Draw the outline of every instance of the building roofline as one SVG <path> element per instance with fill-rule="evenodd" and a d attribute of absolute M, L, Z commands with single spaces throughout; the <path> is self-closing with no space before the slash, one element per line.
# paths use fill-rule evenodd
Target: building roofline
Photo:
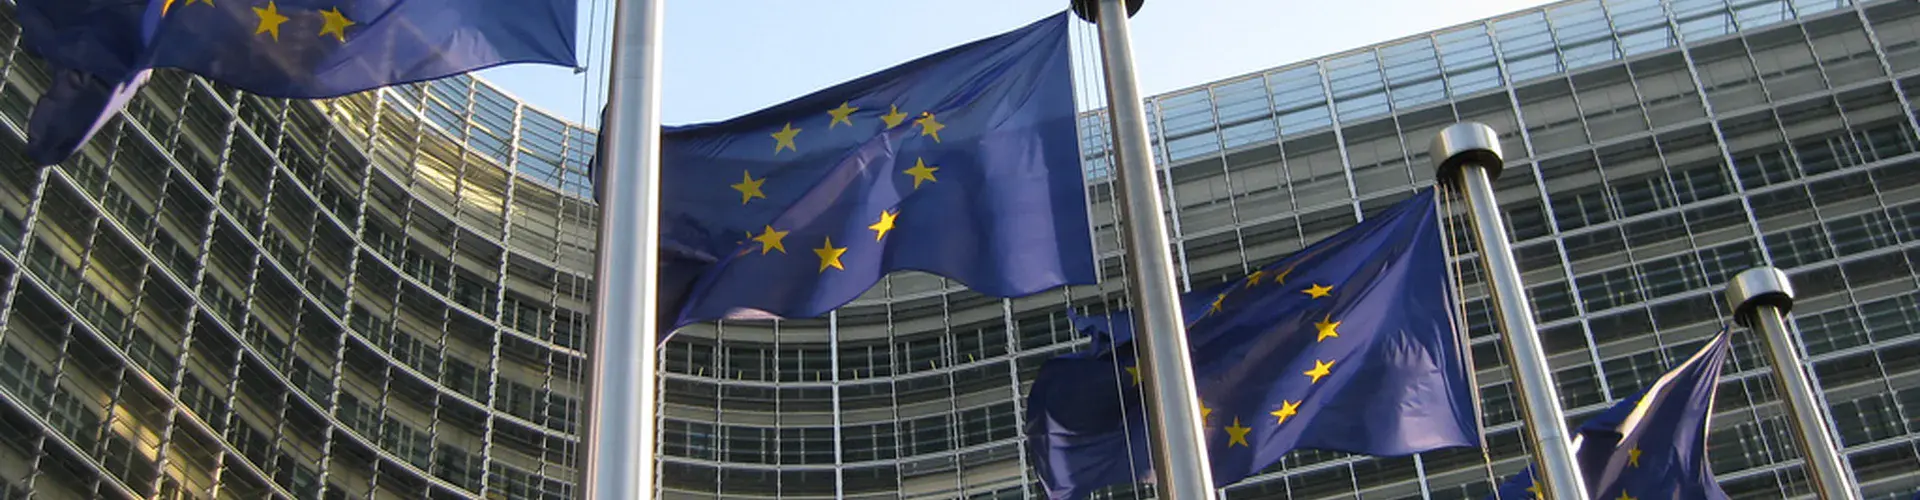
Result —
<path fill-rule="evenodd" d="M 1152 100 L 1201 90 L 1224 83 L 1235 82 L 1273 72 L 1316 64 L 1322 61 L 1359 53 L 1375 51 L 1379 48 L 1422 38 L 1429 38 L 1439 33 L 1485 24 L 1564 6 L 1596 0 L 1558 0 L 1527 8 L 1466 22 L 1459 23 L 1359 46 L 1354 48 L 1246 72 L 1225 78 L 1216 79 L 1146 96 L 1145 99 Z M 1081 113 L 1100 112 L 1106 108 L 1103 104 Z"/>

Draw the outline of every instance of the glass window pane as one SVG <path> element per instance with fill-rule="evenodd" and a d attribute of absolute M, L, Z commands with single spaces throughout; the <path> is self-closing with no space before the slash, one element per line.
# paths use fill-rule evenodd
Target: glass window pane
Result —
<path fill-rule="evenodd" d="M 1501 79 L 1491 39 L 1483 27 L 1476 26 L 1435 35 L 1440 61 L 1444 65 L 1447 84 L 1453 96 L 1458 98 L 1500 86 Z"/>
<path fill-rule="evenodd" d="M 1274 112 L 1279 118 L 1279 127 L 1283 135 L 1297 134 L 1331 126 L 1332 122 L 1325 89 L 1316 66 L 1305 66 L 1285 70 L 1269 75 L 1268 82 L 1274 103 Z"/>
<path fill-rule="evenodd" d="M 1225 150 L 1232 150 L 1252 144 L 1272 141 L 1277 133 L 1270 109 L 1265 82 L 1259 78 L 1252 78 L 1219 86 L 1213 89 L 1215 103 Z"/>
<path fill-rule="evenodd" d="M 1381 49 L 1381 58 L 1391 90 L 1394 110 L 1404 110 L 1445 99 L 1446 91 L 1444 83 L 1440 78 L 1439 61 L 1432 40 L 1422 38 Z"/>
<path fill-rule="evenodd" d="M 1561 63 L 1544 13 L 1536 12 L 1516 17 L 1499 20 L 1494 23 L 1494 31 L 1498 37 L 1502 54 L 1506 60 L 1508 69 L 1516 82 L 1563 72 L 1564 68 Z"/>
<path fill-rule="evenodd" d="M 1343 123 L 1351 123 L 1387 113 L 1390 109 L 1384 92 L 1384 82 L 1374 53 L 1369 51 L 1336 59 L 1329 62 L 1327 68 L 1327 76 L 1335 101 L 1335 111 Z"/>

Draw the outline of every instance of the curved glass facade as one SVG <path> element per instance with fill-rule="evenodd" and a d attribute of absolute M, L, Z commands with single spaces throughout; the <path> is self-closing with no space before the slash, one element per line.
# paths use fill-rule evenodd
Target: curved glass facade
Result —
<path fill-rule="evenodd" d="M 1920 143 L 1914 119 L 1920 84 L 1920 7 L 1911 1 L 1586 0 L 1562 2 L 1148 98 L 1148 119 L 1167 186 L 1176 265 L 1191 288 L 1227 281 L 1357 222 L 1432 180 L 1427 141 L 1443 126 L 1466 119 L 1499 129 L 1510 164 L 1497 186 L 1567 413 L 1576 423 L 1639 389 L 1703 344 L 1727 316 L 1719 291 L 1731 274 L 1764 263 L 1788 270 L 1801 294 L 1794 320 L 1867 498 L 1891 498 L 1920 490 L 1920 254 Z M 1085 347 L 1065 322 L 1065 309 L 1117 308 L 1122 294 L 1104 115 L 1085 115 L 1082 136 L 1107 287 L 1079 287 L 1011 300 L 985 298 L 933 277 L 896 276 L 832 318 L 774 323 L 729 322 L 684 332 L 665 349 L 664 485 L 670 498 L 1026 498 L 1042 496 L 1020 440 L 1025 387 L 1045 358 Z M 1228 498 L 1483 498 L 1493 481 L 1525 467 L 1518 417 L 1476 262 L 1469 255 L 1454 257 L 1461 269 L 1488 434 L 1488 451 L 1451 450 L 1392 460 L 1299 451 L 1264 474 L 1224 489 Z M 1811 494 L 1759 350 L 1743 329 L 1722 384 L 1711 443 L 1715 471 L 1735 498 L 1779 498 Z M 1110 498 L 1149 493 L 1114 487 Z"/>
<path fill-rule="evenodd" d="M 39 60 L 17 49 L 12 7 L 3 7 L 7 43 L 0 106 L 8 131 L 0 141 L 0 272 L 0 498 L 304 498 L 573 498 L 595 221 L 584 167 L 592 152 L 593 133 L 521 104 L 487 85 L 463 76 L 318 102 L 260 99 L 174 71 L 159 71 L 128 110 L 62 166 L 35 170 L 21 155 L 27 112 L 49 79 Z"/>
<path fill-rule="evenodd" d="M 466 76 L 316 102 L 261 99 L 175 72 L 159 72 L 125 114 L 64 165 L 34 170 L 20 156 L 27 112 L 49 78 L 38 60 L 19 51 L 11 7 L 1 7 L 5 58 L 0 69 L 0 341 L 0 498 L 572 498 L 596 225 L 585 172 L 594 136 Z M 1568 415 L 1577 421 L 1640 388 L 1714 334 L 1726 312 L 1717 292 L 1731 274 L 1760 263 L 1787 268 L 1801 294 L 1794 321 L 1866 497 L 1889 500 L 1920 487 L 1920 106 L 1920 5 L 1907 0 L 1578 0 L 1558 3 L 1149 98 L 1149 111 L 1183 286 L 1224 282 L 1350 225 L 1432 181 L 1425 143 L 1438 128 L 1465 119 L 1499 129 L 1511 163 L 1497 186 Z M 685 329 L 662 349 L 661 491 L 665 498 L 1024 498 L 1042 496 L 1020 441 L 1025 387 L 1046 358 L 1084 347 L 1064 313 L 1120 307 L 1118 280 L 1009 300 L 986 298 L 937 277 L 900 273 L 826 319 L 705 324 Z M 1517 414 L 1474 260 L 1458 255 L 1490 446 L 1392 459 L 1297 451 L 1265 474 L 1225 489 L 1228 498 L 1479 498 L 1525 464 Z M 1743 332 L 1722 384 L 1710 450 L 1716 473 L 1736 499 L 1809 495 L 1759 350 Z M 1105 276 L 1121 275 L 1103 116 L 1083 119 L 1085 163 Z"/>

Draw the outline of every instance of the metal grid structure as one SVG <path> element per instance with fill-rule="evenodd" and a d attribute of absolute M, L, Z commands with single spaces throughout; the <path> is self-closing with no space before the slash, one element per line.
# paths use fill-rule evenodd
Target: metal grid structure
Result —
<path fill-rule="evenodd" d="M 593 136 L 465 76 L 317 102 L 260 99 L 173 72 L 160 72 L 134 105 L 75 158 L 55 168 L 27 169 L 19 155 L 27 112 L 48 79 L 38 61 L 17 50 L 18 29 L 6 8 L 0 103 L 6 161 L 0 181 L 0 497 L 567 498 L 572 494 L 595 221 L 584 171 Z M 1801 295 L 1795 322 L 1867 498 L 1892 498 L 1920 487 L 1920 147 L 1914 94 L 1920 93 L 1920 6 L 1908 0 L 1579 0 L 1554 4 L 1149 98 L 1183 284 L 1226 281 L 1343 228 L 1432 181 L 1424 144 L 1439 127 L 1464 119 L 1498 128 L 1511 161 L 1498 189 L 1569 417 L 1580 420 L 1644 385 L 1694 349 L 1726 319 L 1717 290 L 1734 272 L 1763 263 L 1789 270 Z M 1020 498 L 1039 495 L 1020 442 L 1024 387 L 1044 359 L 1084 346 L 1063 313 L 1119 307 L 1117 283 L 999 301 L 933 276 L 898 274 L 828 319 L 710 324 L 684 330 L 663 349 L 662 472 L 666 498 Z M 1473 259 L 1458 256 L 1489 431 L 1489 451 L 1453 450 L 1391 460 L 1299 451 L 1265 474 L 1226 489 L 1227 498 L 1478 498 L 1524 463 L 1516 416 Z M 1715 473 L 1737 498 L 1804 496 L 1809 492 L 1753 339 L 1742 333 L 1723 385 L 1712 438 Z M 1105 276 L 1120 276 L 1101 115 L 1082 122 L 1096 232 Z"/>
<path fill-rule="evenodd" d="M 174 71 L 159 71 L 137 100 L 81 152 L 56 168 L 32 169 L 21 155 L 27 112 L 49 78 L 41 62 L 17 49 L 18 27 L 6 6 L 0 109 L 7 127 L 0 178 L 0 285 L 0 498 L 553 498 L 572 498 L 595 222 L 584 167 L 592 152 L 594 133 L 525 106 L 483 83 L 463 76 L 324 101 L 265 100 Z"/>
<path fill-rule="evenodd" d="M 1870 499 L 1912 494 L 1920 482 L 1920 296 L 1913 264 L 1920 254 L 1920 146 L 1910 94 L 1920 92 L 1920 7 L 1912 2 L 1610 0 L 1562 2 L 1148 98 L 1149 116 L 1166 186 L 1181 278 L 1192 288 L 1229 280 L 1346 227 L 1432 181 L 1425 143 L 1442 127 L 1460 120 L 1488 123 L 1501 132 L 1510 167 L 1497 184 L 1561 395 L 1574 424 L 1628 395 L 1698 348 L 1727 318 L 1718 291 L 1732 274 L 1761 263 L 1788 269 L 1804 295 L 1796 320 L 1849 457 Z M 1010 300 L 987 299 L 935 278 L 899 275 L 826 322 L 734 323 L 686 331 L 666 347 L 665 479 L 669 498 L 1017 498 L 1039 495 L 1019 438 L 1025 386 L 1044 359 L 1085 345 L 1065 324 L 1065 308 L 1116 308 L 1124 293 L 1114 283 Z M 1450 450 L 1391 460 L 1299 451 L 1265 474 L 1225 489 L 1227 498 L 1478 498 L 1490 491 L 1488 468 L 1505 477 L 1525 465 L 1516 412 L 1475 261 L 1458 255 L 1489 432 L 1489 460 L 1476 450 Z M 1777 498 L 1810 493 L 1753 338 L 1742 333 L 1722 387 L 1711 456 L 1725 487 L 1738 498 Z M 1105 277 L 1121 276 L 1104 115 L 1086 114 L 1082 134 Z M 1149 493 L 1116 487 L 1112 498 Z"/>

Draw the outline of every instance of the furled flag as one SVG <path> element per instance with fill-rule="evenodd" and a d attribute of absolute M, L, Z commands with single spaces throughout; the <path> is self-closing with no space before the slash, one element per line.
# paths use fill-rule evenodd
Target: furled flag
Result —
<path fill-rule="evenodd" d="M 1433 191 L 1429 188 L 1374 217 L 1223 287 L 1189 295 L 1183 304 L 1203 304 L 1187 330 L 1213 478 L 1218 487 L 1231 484 L 1265 469 L 1292 450 L 1307 448 L 1381 456 L 1399 456 L 1447 447 L 1478 446 L 1480 434 L 1448 278 Z M 1100 487 L 1150 480 L 1151 467 L 1140 383 L 1145 375 L 1135 368 L 1130 336 L 1112 336 L 1111 348 L 1066 355 L 1045 362 L 1030 390 L 1026 434 L 1033 463 L 1052 498 L 1081 498 Z M 1129 321 L 1123 311 L 1110 318 L 1116 324 Z M 1105 325 L 1102 318 L 1081 325 Z M 1095 337 L 1111 335 L 1096 328 Z"/>
<path fill-rule="evenodd" d="M 542 63 L 575 67 L 576 0 L 19 0 L 21 26 L 27 50 L 45 59 L 56 77 L 37 105 L 29 129 L 29 155 L 40 164 L 57 162 L 72 154 L 98 127 L 122 108 L 152 68 L 178 68 L 261 96 L 287 98 L 327 98 L 381 87 L 434 79 L 508 63 Z"/>
<path fill-rule="evenodd" d="M 1719 374 L 1729 351 L 1729 332 L 1723 329 L 1688 360 L 1660 377 L 1647 388 L 1623 400 L 1581 425 L 1574 439 L 1575 456 L 1588 492 L 1592 498 L 1619 499 L 1727 499 L 1711 471 L 1706 443 Z M 1543 498 L 1541 490 L 1533 483 L 1531 466 L 1503 484 L 1490 499 L 1511 500 Z"/>
<path fill-rule="evenodd" d="M 726 318 L 815 317 L 854 300 L 890 271 L 917 270 L 955 279 L 978 293 L 1000 297 L 1021 296 L 1064 285 L 1097 282 L 1079 152 L 1067 33 L 1069 16 L 1064 12 L 1013 31 L 928 56 L 725 122 L 666 128 L 662 133 L 660 326 L 664 333 L 691 323 Z"/>

